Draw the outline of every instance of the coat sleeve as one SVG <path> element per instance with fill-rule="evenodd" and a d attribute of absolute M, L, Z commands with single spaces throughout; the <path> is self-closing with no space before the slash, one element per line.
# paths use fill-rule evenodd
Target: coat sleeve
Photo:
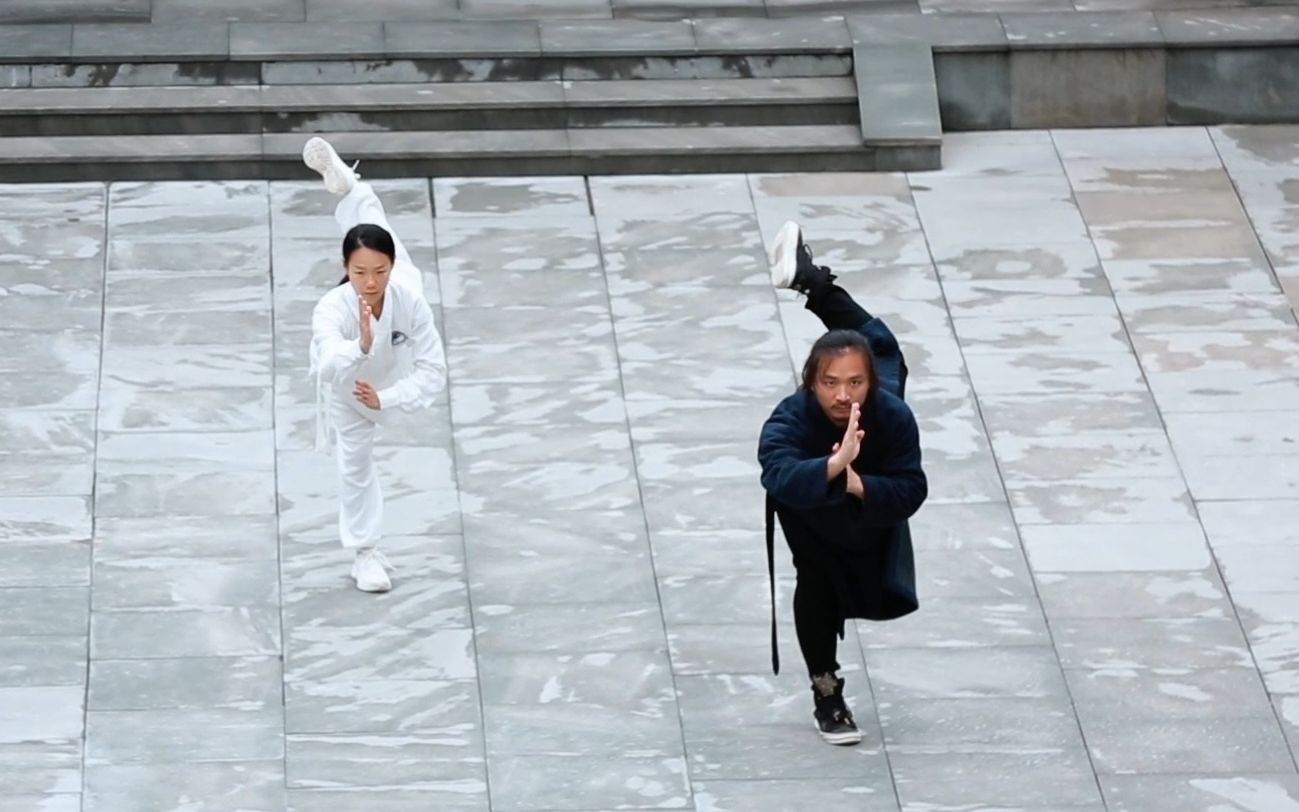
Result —
<path fill-rule="evenodd" d="M 846 474 L 842 474 L 833 481 L 827 481 L 826 475 L 829 454 L 809 458 L 797 441 L 799 434 L 796 417 L 779 406 L 764 425 L 761 435 L 758 454 L 762 485 L 777 502 L 789 508 L 803 510 L 844 504 L 846 492 Z"/>
<path fill-rule="evenodd" d="M 444 348 L 428 303 L 422 296 L 415 296 L 414 301 L 411 333 L 409 337 L 414 355 L 413 370 L 389 386 L 377 391 L 381 409 L 399 409 L 405 411 L 413 411 L 431 406 L 446 384 L 447 374 Z"/>
<path fill-rule="evenodd" d="M 344 314 L 331 302 L 322 299 L 313 309 L 310 355 L 311 365 L 319 381 L 332 383 L 356 371 L 368 356 L 362 352 L 359 339 L 348 339 L 343 332 Z"/>
<path fill-rule="evenodd" d="M 892 526 L 904 522 L 916 512 L 927 497 L 927 479 L 922 469 L 918 427 L 911 411 L 905 410 L 905 420 L 899 422 L 890 434 L 892 440 L 876 474 L 861 474 L 864 495 L 858 518 L 858 523 L 868 527 Z"/>

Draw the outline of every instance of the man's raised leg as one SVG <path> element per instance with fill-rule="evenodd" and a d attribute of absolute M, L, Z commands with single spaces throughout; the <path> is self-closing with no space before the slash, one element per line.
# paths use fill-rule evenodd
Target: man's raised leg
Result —
<path fill-rule="evenodd" d="M 777 236 L 769 253 L 773 285 L 779 288 L 793 289 L 807 297 L 805 307 L 821 319 L 827 330 L 842 329 L 859 330 L 873 317 L 854 300 L 848 292 L 834 283 L 836 277 L 827 266 L 817 266 L 813 261 L 811 249 L 804 243 L 800 226 L 792 221 L 783 226 Z"/>

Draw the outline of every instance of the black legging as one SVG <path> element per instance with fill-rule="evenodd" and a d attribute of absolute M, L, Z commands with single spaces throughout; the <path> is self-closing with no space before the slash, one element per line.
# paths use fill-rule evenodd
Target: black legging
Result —
<path fill-rule="evenodd" d="M 839 665 L 836 658 L 838 637 L 844 621 L 835 603 L 833 586 L 823 569 L 814 562 L 800 560 L 795 557 L 796 583 L 793 605 L 797 637 L 810 677 L 837 672 Z M 826 268 L 818 268 L 808 281 L 806 308 L 820 318 L 827 330 L 840 329 L 858 330 L 873 317 L 854 301 L 851 295 L 833 282 L 833 277 Z"/>
<path fill-rule="evenodd" d="M 820 566 L 812 563 L 801 561 L 795 558 L 796 582 L 793 604 L 796 634 L 810 677 L 837 672 L 839 665 L 836 658 L 838 636 L 843 622 L 835 602 L 833 586 Z"/>
<path fill-rule="evenodd" d="M 833 282 L 834 276 L 823 266 L 818 268 L 816 273 L 808 272 L 808 283 L 805 307 L 822 321 L 827 330 L 843 329 L 858 330 L 873 317 L 854 300 L 849 293 Z"/>

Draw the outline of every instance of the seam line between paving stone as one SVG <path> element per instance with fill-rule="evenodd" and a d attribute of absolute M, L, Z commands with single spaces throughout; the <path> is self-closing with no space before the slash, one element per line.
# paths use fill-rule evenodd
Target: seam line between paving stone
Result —
<path fill-rule="evenodd" d="M 110 217 L 111 184 L 104 183 L 100 185 L 103 209 L 102 230 L 102 260 L 100 264 L 100 303 L 99 356 L 97 369 L 95 411 L 93 420 L 94 440 L 91 492 L 89 497 L 90 529 L 86 600 L 87 616 L 85 631 L 86 641 L 86 664 L 82 698 L 83 702 L 80 765 L 79 809 L 84 810 L 87 793 L 86 779 L 89 721 L 89 698 L 93 644 L 95 556 L 97 523 L 96 496 L 97 491 L 100 435 L 100 407 L 102 395 L 106 332 L 107 300 L 107 279 L 111 253 Z"/>
<path fill-rule="evenodd" d="M 1222 155 L 1218 139 L 1215 135 L 1215 131 L 1221 132 L 1221 126 L 1206 126 L 1205 130 L 1219 162 L 1231 185 L 1234 197 L 1242 212 L 1248 225 L 1253 239 L 1258 246 L 1267 266 L 1269 274 L 1278 291 L 1285 296 L 1285 288 L 1279 277 L 1271 254 L 1259 239 L 1259 229 L 1240 190 L 1240 187 Z M 1294 327 L 1299 327 L 1299 314 L 1292 303 L 1289 310 Z"/>
<path fill-rule="evenodd" d="M 477 698 L 478 722 L 482 745 L 482 767 L 481 774 L 487 811 L 492 809 L 491 761 L 489 757 L 487 719 L 483 694 L 483 675 L 480 663 L 471 574 L 464 518 L 464 509 L 459 481 L 460 472 L 455 432 L 454 408 L 451 394 L 454 380 L 449 348 L 450 344 L 449 329 L 445 315 L 445 300 L 442 285 L 442 261 L 437 227 L 436 178 L 429 176 L 425 183 L 430 209 L 430 225 L 432 232 L 432 251 L 435 265 L 434 272 L 438 287 L 438 311 L 442 315 L 441 324 L 446 370 L 446 416 L 448 427 L 448 451 L 459 520 L 462 567 L 471 643 L 473 649 L 475 694 Z"/>
<path fill-rule="evenodd" d="M 1016 518 L 1006 486 L 1006 477 L 992 441 L 992 434 L 985 417 L 974 380 L 970 375 L 964 346 L 957 335 L 953 324 L 950 331 L 962 364 L 962 372 L 969 385 L 974 409 L 996 471 L 1003 498 L 994 504 L 1005 505 L 1012 523 L 1019 553 L 1023 558 L 1033 591 L 1032 596 L 1042 617 L 1047 637 L 1073 718 L 1074 727 L 1078 732 L 1092 777 L 1097 799 L 1104 805 L 1104 792 L 1079 714 L 1073 692 L 1065 675 L 1065 668 L 1039 586 L 1037 576 L 1030 562 L 1019 522 Z M 906 173 L 908 193 L 921 235 L 924 239 L 928 258 L 942 296 L 944 309 L 949 319 L 953 317 L 943 278 L 928 235 L 924 220 L 915 201 L 912 189 L 912 173 Z M 1058 171 L 1067 176 L 1062 159 L 1053 138 L 1052 145 Z"/>
<path fill-rule="evenodd" d="M 1215 500 L 1197 500 L 1187 481 L 1187 491 L 1192 507 L 1204 533 L 1205 543 L 1220 579 L 1233 613 L 1249 651 L 1255 670 L 1264 686 L 1264 690 L 1283 741 L 1288 744 L 1285 721 L 1281 717 L 1278 703 L 1272 701 L 1273 696 L 1258 660 L 1254 645 L 1241 619 L 1237 603 L 1232 597 L 1231 588 L 1226 579 L 1207 530 L 1203 526 L 1198 507 L 1201 501 L 1219 501 Z M 1257 227 L 1237 183 L 1221 153 L 1220 145 L 1214 135 L 1215 128 L 1206 126 L 1204 130 L 1212 146 L 1221 168 L 1231 184 L 1233 196 L 1248 224 L 1251 236 L 1265 260 L 1272 280 L 1283 293 L 1285 289 L 1277 275 L 1271 255 L 1261 243 Z M 1291 761 L 1299 771 L 1299 754 L 1292 746 L 1289 751 Z M 1170 448 L 1180 471 L 1182 467 L 1177 452 L 1170 439 Z M 1164 421 L 1163 413 L 1156 400 L 1155 405 L 1163 425 Z M 1292 304 L 1289 311 L 1293 320 L 1297 316 Z M 1261 501 L 1257 500 L 1240 499 L 1230 501 Z"/>
<path fill-rule="evenodd" d="M 280 638 L 279 642 L 281 718 L 281 778 L 286 806 L 289 792 L 288 736 L 289 732 L 287 680 L 288 660 L 288 640 L 284 620 L 285 608 L 283 576 L 284 567 L 280 503 L 280 495 L 277 400 L 279 387 L 274 385 L 276 374 L 275 352 L 278 321 L 275 304 L 276 291 L 275 276 L 275 221 L 273 183 L 268 181 L 265 185 L 265 200 L 267 212 L 267 259 L 270 302 L 270 345 L 272 352 L 271 374 L 272 378 L 270 411 L 273 448 L 272 480 L 275 494 L 274 529 L 276 553 L 276 570 L 279 605 L 277 614 L 279 622 Z"/>
<path fill-rule="evenodd" d="M 626 431 L 630 450 L 632 467 L 635 477 L 641 522 L 645 532 L 645 546 L 653 580 L 664 649 L 673 695 L 684 780 L 686 785 L 688 809 L 695 808 L 694 783 L 691 773 L 690 759 L 676 671 L 672 655 L 661 585 L 656 564 L 651 530 L 645 503 L 645 491 L 637 455 L 637 443 L 632 430 L 632 417 L 627 407 L 626 388 L 622 359 L 619 350 L 617 323 L 614 306 L 614 296 L 610 287 L 603 242 L 588 176 L 584 174 L 583 179 L 592 220 L 596 251 L 599 260 L 603 285 L 605 289 L 605 304 L 608 309 L 614 358 L 617 369 L 617 379 L 623 415 L 622 428 Z"/>

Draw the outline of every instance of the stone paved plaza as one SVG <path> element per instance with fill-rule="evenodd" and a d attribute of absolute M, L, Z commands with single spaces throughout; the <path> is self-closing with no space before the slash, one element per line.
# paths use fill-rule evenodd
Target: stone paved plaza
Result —
<path fill-rule="evenodd" d="M 442 406 L 386 430 L 379 456 L 397 588 L 382 597 L 356 592 L 335 536 L 333 463 L 312 450 L 313 389 L 305 367 L 311 305 L 339 276 L 332 199 L 315 182 L 213 182 L 8 186 L 0 190 L 0 437 L 0 811 L 135 812 L 682 809 L 709 812 L 829 810 L 1299 811 L 1299 127 L 947 134 L 941 173 L 394 180 L 375 183 L 426 275 L 448 349 L 451 388 Z M 842 646 L 849 696 L 867 739 L 858 749 L 831 749 L 816 738 L 791 623 L 789 556 L 779 559 L 783 674 L 772 677 L 756 432 L 772 404 L 794 386 L 794 371 L 820 327 L 792 296 L 771 291 L 763 261 L 764 244 L 787 217 L 802 220 L 817 254 L 904 342 L 932 493 L 914 522 L 922 611 L 898 623 L 860 625 Z"/>

